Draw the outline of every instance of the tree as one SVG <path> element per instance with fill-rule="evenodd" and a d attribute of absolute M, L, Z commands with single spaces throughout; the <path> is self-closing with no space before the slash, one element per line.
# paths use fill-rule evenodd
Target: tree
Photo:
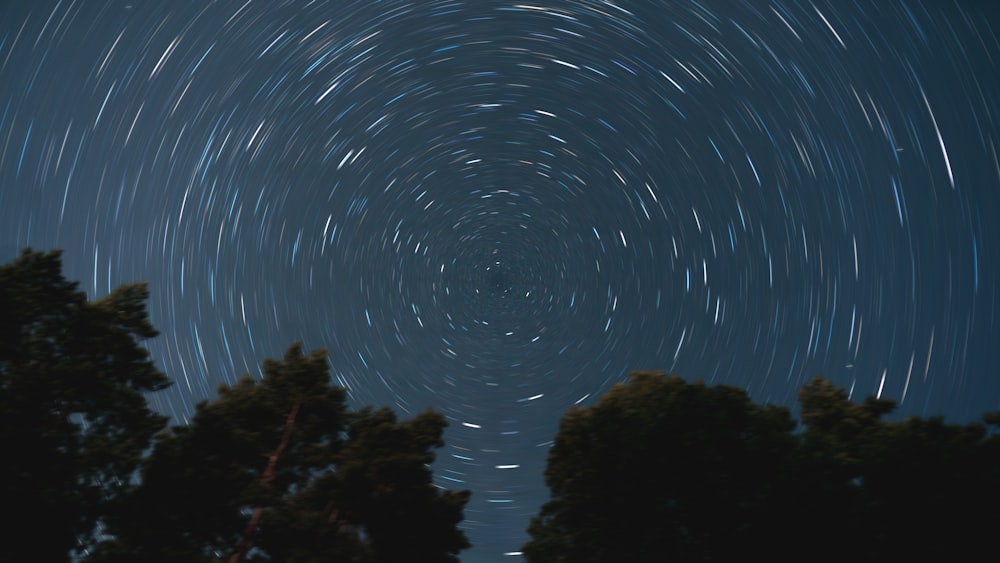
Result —
<path fill-rule="evenodd" d="M 765 543 L 779 530 L 764 518 L 773 508 L 763 502 L 780 483 L 782 463 L 792 452 L 792 421 L 786 409 L 753 405 L 742 390 L 731 387 L 709 387 L 656 373 L 632 373 L 628 383 L 616 385 L 592 407 L 571 409 L 563 418 L 544 475 L 553 496 L 528 528 L 532 539 L 522 550 L 529 561 L 581 562 L 695 560 L 734 560 L 750 546 Z"/>
<path fill-rule="evenodd" d="M 72 551 L 85 551 L 97 542 L 97 527 L 103 515 L 114 507 L 156 433 L 165 426 L 166 419 L 150 411 L 143 394 L 166 388 L 170 382 L 154 365 L 140 342 L 157 334 L 149 322 L 145 304 L 148 294 L 145 284 L 122 285 L 106 297 L 92 302 L 62 275 L 60 252 L 40 253 L 26 248 L 18 258 L 0 268 L 0 450 L 5 455 L 0 467 L 0 490 L 7 514 L 2 551 L 16 560 L 69 561 Z"/>
<path fill-rule="evenodd" d="M 200 404 L 190 425 L 177 427 L 160 437 L 142 472 L 142 479 L 119 514 L 109 521 L 108 532 L 116 537 L 95 554 L 92 561 L 212 561 L 269 560 L 291 562 L 324 561 L 457 561 L 455 555 L 469 544 L 457 527 L 468 495 L 434 489 L 428 465 L 433 461 L 432 448 L 440 447 L 445 420 L 431 411 L 399 424 L 390 410 L 347 412 L 344 389 L 332 385 L 324 349 L 303 356 L 300 344 L 292 345 L 281 361 L 265 360 L 260 382 L 245 375 L 234 387 L 221 387 L 218 399 Z"/>
<path fill-rule="evenodd" d="M 830 560 L 856 557 L 862 550 L 869 551 L 873 525 L 880 525 L 870 520 L 865 490 L 860 486 L 867 469 L 867 454 L 882 447 L 878 444 L 880 433 L 886 422 L 884 418 L 895 409 L 894 401 L 869 397 L 859 404 L 851 402 L 846 391 L 824 378 L 818 377 L 801 387 L 797 395 L 801 410 L 802 427 L 792 468 L 795 477 L 785 482 L 786 493 L 795 498 L 808 500 L 790 505 L 791 516 L 788 531 L 805 544 L 824 545 L 824 554 Z M 840 538 L 837 542 L 829 542 L 831 535 Z"/>
<path fill-rule="evenodd" d="M 462 510 L 469 497 L 468 492 L 441 491 L 432 486 L 430 466 L 434 459 L 431 449 L 443 446 L 441 435 L 447 423 L 440 414 L 428 411 L 400 423 L 391 410 L 366 408 L 351 415 L 343 448 L 337 458 L 336 469 L 318 478 L 302 492 L 291 497 L 262 534 L 258 545 L 275 560 L 300 562 L 337 560 L 345 535 L 352 548 L 350 552 L 360 560 L 386 562 L 457 563 L 456 553 L 470 545 L 457 526 L 462 520 Z"/>
<path fill-rule="evenodd" d="M 859 404 L 850 403 L 844 390 L 834 386 L 827 380 L 818 377 L 799 391 L 803 425 L 799 474 L 802 494 L 823 510 L 814 508 L 805 515 L 820 526 L 812 532 L 816 541 L 833 534 L 844 539 L 826 553 L 832 558 L 866 553 L 871 560 L 976 560 L 993 548 L 993 521 L 982 516 L 995 510 L 1000 500 L 1000 437 L 988 435 L 987 426 L 999 416 L 995 412 L 984 415 L 984 424 L 946 424 L 942 417 L 910 417 L 896 421 L 885 419 L 896 407 L 893 401 L 869 397 Z"/>
<path fill-rule="evenodd" d="M 802 427 L 798 429 L 784 408 L 755 406 L 741 389 L 687 384 L 679 378 L 639 372 L 604 395 L 593 407 L 571 409 L 564 417 L 549 456 L 545 477 L 552 495 L 528 529 L 531 539 L 523 549 L 528 562 L 596 561 L 721 561 L 765 557 L 772 561 L 917 560 L 978 560 L 992 548 L 994 522 L 987 517 L 1000 503 L 1000 413 L 986 414 L 983 424 L 947 424 L 940 418 L 887 420 L 896 403 L 871 397 L 856 405 L 844 391 L 821 377 L 804 386 L 799 393 Z"/>

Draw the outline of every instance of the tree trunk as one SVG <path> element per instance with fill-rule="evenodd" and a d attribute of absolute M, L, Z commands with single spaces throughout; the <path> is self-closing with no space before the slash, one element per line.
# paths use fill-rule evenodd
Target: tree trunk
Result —
<path fill-rule="evenodd" d="M 296 418 L 301 405 L 301 400 L 297 398 L 286 418 L 285 425 L 281 439 L 277 447 L 269 457 L 268 463 L 262 475 L 260 482 L 262 487 L 269 488 L 276 476 L 276 468 L 278 461 L 287 447 L 293 431 Z M 255 509 L 239 544 L 228 563 L 238 563 L 250 548 L 250 541 L 263 515 L 263 507 L 258 505 Z"/>

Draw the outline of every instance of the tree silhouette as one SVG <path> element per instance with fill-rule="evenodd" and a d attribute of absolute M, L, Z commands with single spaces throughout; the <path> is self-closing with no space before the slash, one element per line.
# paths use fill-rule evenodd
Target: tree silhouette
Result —
<path fill-rule="evenodd" d="M 553 496 L 530 525 L 531 541 L 523 549 L 529 561 L 604 561 L 731 560 L 766 538 L 762 516 L 769 510 L 760 500 L 770 497 L 781 476 L 781 463 L 792 453 L 791 420 L 785 409 L 753 405 L 742 390 L 730 387 L 708 387 L 655 373 L 633 373 L 627 385 L 618 384 L 592 407 L 571 409 L 562 420 L 544 476 Z"/>
<path fill-rule="evenodd" d="M 295 562 L 339 560 L 360 561 L 457 561 L 455 555 L 469 544 L 458 528 L 468 494 L 435 489 L 428 466 L 433 460 L 432 448 L 440 447 L 445 420 L 432 411 L 399 423 L 390 410 L 346 412 L 344 390 L 331 384 L 325 349 L 304 356 L 299 344 L 293 344 L 281 360 L 265 360 L 260 382 L 245 376 L 234 386 L 221 388 L 218 399 L 200 404 L 190 425 L 177 427 L 160 437 L 142 472 L 142 478 L 121 512 L 109 520 L 108 532 L 116 537 L 94 554 L 92 561 L 212 561 L 269 560 Z"/>
<path fill-rule="evenodd" d="M 552 498 L 532 521 L 524 554 L 530 562 L 687 561 L 724 561 L 764 557 L 771 561 L 916 560 L 979 560 L 992 549 L 992 520 L 986 517 L 1000 503 L 1000 436 L 987 430 L 1000 424 L 999 413 L 986 414 L 984 424 L 948 425 L 939 418 L 910 418 L 897 422 L 885 420 L 895 407 L 894 402 L 870 398 L 855 405 L 844 391 L 821 377 L 804 386 L 799 394 L 803 427 L 798 430 L 785 409 L 755 405 L 741 389 L 688 384 L 676 377 L 653 373 L 634 373 L 627 384 L 616 385 L 592 407 L 571 409 L 563 418 L 544 473 Z"/>
<path fill-rule="evenodd" d="M 432 486 L 429 465 L 435 460 L 431 449 L 443 446 L 441 436 L 446 423 L 440 414 L 429 411 L 399 423 L 391 410 L 366 408 L 350 415 L 346 438 L 336 464 L 336 470 L 322 475 L 300 493 L 293 495 L 286 506 L 276 514 L 261 535 L 259 545 L 276 561 L 331 561 L 348 552 L 360 561 L 401 562 L 417 560 L 429 563 L 450 563 L 458 561 L 456 554 L 470 544 L 457 526 L 462 518 L 462 510 L 469 497 L 468 492 L 441 491 Z"/>
<path fill-rule="evenodd" d="M 469 543 L 458 527 L 469 493 L 438 490 L 432 485 L 430 466 L 446 425 L 443 416 L 430 411 L 400 422 L 389 409 L 347 411 L 344 389 L 332 385 L 324 349 L 304 356 L 298 343 L 290 347 L 282 360 L 265 360 L 261 382 L 245 376 L 231 387 L 223 386 L 216 400 L 199 404 L 191 424 L 165 431 L 167 419 L 150 411 L 144 394 L 166 388 L 171 382 L 154 367 L 140 341 L 157 334 L 149 322 L 145 304 L 148 294 L 145 284 L 121 285 L 104 298 L 93 302 L 62 276 L 60 254 L 25 250 L 15 261 L 0 267 L 0 452 L 0 494 L 6 510 L 0 561 L 183 562 L 212 561 L 405 561 L 452 562 Z"/>
<path fill-rule="evenodd" d="M 167 421 L 150 410 L 142 394 L 167 387 L 170 381 L 155 368 L 140 342 L 157 334 L 148 321 L 145 304 L 148 294 L 145 284 L 122 285 L 106 297 L 92 302 L 62 275 L 60 252 L 41 253 L 26 249 L 16 260 L 0 267 L 0 449 L 5 456 L 0 465 L 0 493 L 5 505 L 4 539 L 0 551 L 14 560 L 69 561 L 71 550 L 85 551 L 98 541 L 95 528 L 104 513 L 112 509 L 154 436 Z"/>

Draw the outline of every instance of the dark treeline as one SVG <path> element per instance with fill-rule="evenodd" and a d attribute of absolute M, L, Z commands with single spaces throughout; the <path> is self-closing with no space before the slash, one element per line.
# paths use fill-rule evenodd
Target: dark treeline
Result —
<path fill-rule="evenodd" d="M 157 370 L 141 342 L 158 334 L 148 321 L 145 284 L 124 285 L 93 302 L 62 276 L 60 254 L 27 251 L 0 269 L 0 493 L 7 517 L 0 542 L 0 561 L 83 562 L 91 563 L 260 561 L 293 562 L 455 562 L 470 543 L 459 528 L 470 493 L 435 488 L 430 468 L 447 422 L 433 410 L 402 421 L 388 408 L 347 409 L 344 389 L 332 384 L 325 350 L 306 353 L 294 343 L 280 360 L 265 360 L 260 381 L 246 376 L 199 405 L 189 425 L 172 427 L 149 407 L 146 397 L 171 385 L 169 377 Z M 800 389 L 801 426 L 785 408 L 753 404 L 742 389 L 685 382 L 659 373 L 636 373 L 588 408 L 572 408 L 564 416 L 544 473 L 552 496 L 531 523 L 524 557 L 533 562 L 735 561 L 749 558 L 776 561 L 994 560 L 992 511 L 1000 504 L 1000 413 L 985 415 L 982 424 L 953 425 L 939 418 L 888 420 L 895 403 L 871 398 L 854 404 L 843 390 L 820 377 Z"/>
<path fill-rule="evenodd" d="M 687 383 L 677 377 L 645 372 L 632 374 L 628 383 L 615 386 L 592 407 L 571 409 L 563 418 L 544 473 L 552 498 L 532 521 L 524 556 L 532 562 L 797 561 L 996 561 L 994 510 L 1000 505 L 1000 413 L 985 415 L 983 424 L 951 425 L 938 418 L 910 418 L 895 422 L 886 420 L 896 403 L 872 398 L 853 404 L 844 390 L 819 377 L 799 390 L 802 427 L 797 426 L 786 408 L 753 404 L 741 388 Z"/>
<path fill-rule="evenodd" d="M 147 288 L 141 284 L 121 286 L 105 298 L 91 302 L 61 275 L 60 254 L 25 251 L 14 263 L 0 267 L 0 500 L 7 516 L 0 542 L 0 561 L 68 562 L 81 559 L 89 563 L 248 561 L 458 562 L 457 554 L 470 545 L 458 526 L 469 492 L 443 491 L 433 485 L 430 466 L 446 425 L 443 415 L 430 411 L 400 422 L 390 409 L 347 411 L 344 389 L 332 385 L 325 350 L 304 354 L 298 345 L 292 345 L 281 360 L 266 360 L 260 382 L 245 376 L 232 387 L 222 387 L 216 400 L 199 404 L 190 425 L 166 428 L 167 419 L 151 411 L 144 395 L 168 387 L 170 380 L 156 369 L 140 341 L 157 335 L 146 314 Z"/>

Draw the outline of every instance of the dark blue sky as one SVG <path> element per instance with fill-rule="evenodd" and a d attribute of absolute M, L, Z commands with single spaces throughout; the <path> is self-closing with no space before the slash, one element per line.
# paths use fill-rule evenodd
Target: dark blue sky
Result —
<path fill-rule="evenodd" d="M 560 415 L 573 404 L 586 405 L 633 369 L 661 369 L 694 380 L 745 387 L 757 401 L 791 405 L 799 386 L 821 372 L 859 398 L 873 394 L 899 401 L 901 415 L 943 415 L 963 422 L 1000 407 L 998 293 L 1000 261 L 1000 17 L 992 2 L 543 1 L 128 2 L 23 0 L 0 3 L 0 248 L 6 261 L 24 246 L 64 249 L 65 273 L 94 297 L 123 282 L 150 280 L 152 320 L 163 333 L 148 346 L 176 385 L 153 400 L 181 422 L 198 402 L 299 339 L 310 349 L 326 345 L 337 380 L 348 387 L 353 404 L 391 405 L 406 416 L 433 406 L 452 421 L 435 470 L 438 485 L 473 490 L 464 525 L 475 546 L 464 561 L 494 561 L 522 545 L 529 517 L 547 496 L 540 476 Z"/>

